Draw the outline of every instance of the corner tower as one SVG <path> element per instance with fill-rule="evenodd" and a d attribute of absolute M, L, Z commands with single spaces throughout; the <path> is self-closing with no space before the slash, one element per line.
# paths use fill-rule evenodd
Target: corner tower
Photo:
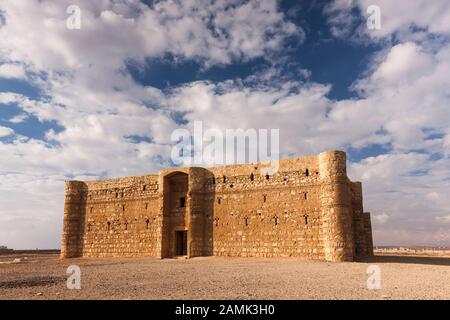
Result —
<path fill-rule="evenodd" d="M 85 211 L 85 204 L 86 184 L 81 181 L 65 181 L 65 197 L 64 216 L 63 231 L 61 243 L 61 251 L 60 258 L 66 258 L 81 257 L 83 252 L 83 243 Z"/>
<path fill-rule="evenodd" d="M 346 156 L 345 152 L 339 151 L 327 151 L 319 154 L 320 181 L 321 185 L 320 199 L 324 245 L 324 250 L 325 260 L 330 261 L 353 261 L 354 253 L 351 193 L 349 187 L 349 182 L 346 172 Z"/>

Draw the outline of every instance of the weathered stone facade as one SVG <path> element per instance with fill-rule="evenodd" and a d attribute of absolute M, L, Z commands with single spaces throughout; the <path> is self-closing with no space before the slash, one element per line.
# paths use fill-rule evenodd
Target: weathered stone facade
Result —
<path fill-rule="evenodd" d="M 274 175 L 260 175 L 262 164 L 247 164 L 208 168 L 189 167 L 163 170 L 159 174 L 94 181 L 67 181 L 61 254 L 62 258 L 81 257 L 148 256 L 162 258 L 184 255 L 189 257 L 214 255 L 219 256 L 264 257 L 301 257 L 331 261 L 351 261 L 355 258 L 373 254 L 371 223 L 369 213 L 363 212 L 361 182 L 350 182 L 346 173 L 346 153 L 339 151 L 328 151 L 315 156 L 280 160 L 278 173 Z"/>

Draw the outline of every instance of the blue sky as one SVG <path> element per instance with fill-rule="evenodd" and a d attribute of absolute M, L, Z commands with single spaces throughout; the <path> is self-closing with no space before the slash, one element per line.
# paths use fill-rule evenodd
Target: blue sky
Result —
<path fill-rule="evenodd" d="M 432 7 L 426 0 L 384 1 L 353 0 L 317 1 L 234 0 L 230 2 L 202 0 L 148 2 L 130 1 L 57 1 L 18 0 L 0 3 L 0 176 L 0 243 L 17 248 L 58 248 L 61 229 L 65 179 L 91 179 L 149 173 L 171 165 L 171 133 L 178 128 L 189 128 L 198 119 L 210 128 L 280 128 L 280 150 L 283 157 L 316 154 L 327 149 L 340 149 L 348 152 L 348 172 L 351 179 L 363 181 L 365 210 L 372 212 L 375 245 L 450 245 L 450 164 L 450 129 L 448 124 L 450 95 L 450 4 L 445 0 L 434 0 Z M 81 29 L 67 29 L 67 7 L 75 3 L 81 10 Z M 377 4 L 381 13 L 381 29 L 367 29 L 367 8 Z"/>
<path fill-rule="evenodd" d="M 278 54 L 268 59 L 261 57 L 249 60 L 236 60 L 229 64 L 221 64 L 212 66 L 206 69 L 202 67 L 202 61 L 184 60 L 174 64 L 174 57 L 169 55 L 155 59 L 148 59 L 143 67 L 142 64 L 133 65 L 132 60 L 128 65 L 128 69 L 136 81 L 144 85 L 156 87 L 162 90 L 172 87 L 200 80 L 216 82 L 239 78 L 243 79 L 257 72 L 276 65 L 286 77 L 296 80 L 303 80 L 303 75 L 293 72 L 292 68 L 311 70 L 311 81 L 331 84 L 332 88 L 327 96 L 332 99 L 340 99 L 354 97 L 355 93 L 349 89 L 350 85 L 365 71 L 370 60 L 370 56 L 382 47 L 376 43 L 357 43 L 335 37 L 331 34 L 324 11 L 330 1 L 280 1 L 279 6 L 280 11 L 285 12 L 287 20 L 301 27 L 305 34 L 305 38 L 301 42 L 296 35 L 286 39 L 283 45 L 282 62 Z"/>

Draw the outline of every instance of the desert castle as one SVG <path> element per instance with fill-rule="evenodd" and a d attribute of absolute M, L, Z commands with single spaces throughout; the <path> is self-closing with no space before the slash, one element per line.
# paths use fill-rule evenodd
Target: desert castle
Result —
<path fill-rule="evenodd" d="M 370 214 L 363 211 L 362 191 L 361 182 L 351 182 L 346 173 L 346 153 L 339 151 L 327 151 L 315 156 L 280 160 L 277 174 L 261 174 L 261 164 L 247 164 L 208 168 L 191 167 L 162 170 L 158 174 L 94 181 L 67 181 L 61 251 L 61 257 L 106 257 L 145 256 L 163 258 L 182 256 L 192 257 L 201 256 L 278 257 L 301 257 L 331 261 L 351 261 L 356 258 L 373 254 Z"/>

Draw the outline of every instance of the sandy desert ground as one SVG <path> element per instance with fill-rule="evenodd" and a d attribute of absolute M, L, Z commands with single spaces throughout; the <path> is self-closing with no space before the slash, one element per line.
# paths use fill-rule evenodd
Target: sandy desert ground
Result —
<path fill-rule="evenodd" d="M 331 263 L 296 259 L 204 257 L 185 259 L 119 258 L 97 259 L 76 259 L 60 260 L 56 254 L 33 254 L 0 256 L 0 299 L 450 299 L 450 257 L 429 257 L 382 255 L 358 262 L 348 263 Z M 66 288 L 67 267 L 73 264 L 81 267 L 81 290 L 70 290 Z M 367 268 L 375 263 L 381 270 L 381 290 L 367 290 Z M 14 259 L 22 258 L 21 262 L 11 263 Z"/>

